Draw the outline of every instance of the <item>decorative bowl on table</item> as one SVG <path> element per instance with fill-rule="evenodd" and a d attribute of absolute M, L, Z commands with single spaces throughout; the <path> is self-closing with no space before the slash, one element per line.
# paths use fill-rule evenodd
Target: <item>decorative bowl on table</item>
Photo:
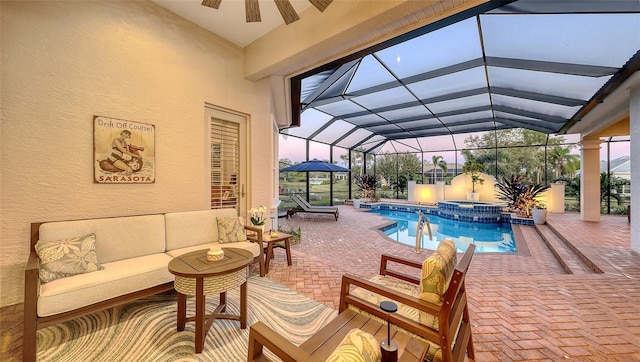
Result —
<path fill-rule="evenodd" d="M 210 261 L 218 261 L 223 259 L 224 257 L 224 251 L 220 248 L 216 249 L 212 248 L 207 252 L 207 260 Z"/>

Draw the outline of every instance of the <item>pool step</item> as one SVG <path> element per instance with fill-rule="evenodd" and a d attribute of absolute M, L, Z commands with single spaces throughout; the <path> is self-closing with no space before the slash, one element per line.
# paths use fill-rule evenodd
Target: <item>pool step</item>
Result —
<path fill-rule="evenodd" d="M 535 225 L 536 230 L 568 274 L 590 274 L 595 272 L 587 264 L 583 262 L 579 256 L 575 254 L 565 242 L 547 225 Z"/>

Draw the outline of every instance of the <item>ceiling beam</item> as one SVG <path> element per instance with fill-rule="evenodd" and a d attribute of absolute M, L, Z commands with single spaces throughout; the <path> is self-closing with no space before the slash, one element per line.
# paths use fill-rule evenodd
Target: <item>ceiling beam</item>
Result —
<path fill-rule="evenodd" d="M 546 94 L 518 90 L 500 87 L 491 86 L 491 93 L 503 95 L 513 97 L 555 104 L 567 106 L 581 106 L 587 103 L 585 100 L 557 96 Z"/>
<path fill-rule="evenodd" d="M 403 118 L 386 122 L 379 122 L 368 124 L 367 123 L 366 127 L 379 126 L 389 124 L 399 124 L 416 121 L 430 119 L 435 119 L 439 117 L 443 117 L 484 111 L 492 110 L 492 108 L 489 104 L 485 106 L 481 106 L 462 109 L 439 113 L 436 115 L 431 114 L 429 115 L 423 115 Z M 343 119 L 348 122 L 348 119 L 344 118 Z"/>
<path fill-rule="evenodd" d="M 511 119 L 503 118 L 496 118 L 495 121 L 501 123 L 509 125 L 518 128 L 523 128 L 536 131 L 547 134 L 556 133 L 560 127 L 556 124 L 553 125 L 557 126 L 555 128 L 542 126 L 542 125 L 531 122 L 528 122 L 524 120 Z"/>
<path fill-rule="evenodd" d="M 617 72 L 619 68 L 610 67 L 587 65 L 568 63 L 555 62 L 535 60 L 516 59 L 512 58 L 492 57 L 488 56 L 486 62 L 487 66 L 536 71 L 592 77 L 598 77 L 609 76 Z"/>
<path fill-rule="evenodd" d="M 564 124 L 568 121 L 567 119 L 560 117 L 543 114 L 509 107 L 508 106 L 494 105 L 493 107 L 495 111 L 499 111 L 531 118 L 544 120 L 545 121 L 556 123 L 560 123 Z"/>
<path fill-rule="evenodd" d="M 365 150 L 366 153 L 370 153 L 373 150 L 379 147 L 381 147 L 388 141 L 385 139 L 371 147 Z"/>
<path fill-rule="evenodd" d="M 343 64 L 320 84 L 316 88 L 313 92 L 306 97 L 301 103 L 306 104 L 303 108 L 303 110 L 315 104 L 315 100 L 330 87 L 335 83 L 348 72 L 357 64 L 361 61 L 359 60 L 356 60 Z M 340 101 L 344 98 L 338 97 Z M 346 92 L 345 88 L 342 93 Z M 336 98 L 332 97 L 331 99 Z"/>

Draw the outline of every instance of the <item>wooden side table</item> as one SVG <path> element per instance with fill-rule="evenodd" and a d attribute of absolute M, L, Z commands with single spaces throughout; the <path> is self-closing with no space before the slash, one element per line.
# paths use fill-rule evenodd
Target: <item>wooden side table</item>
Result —
<path fill-rule="evenodd" d="M 351 309 L 346 309 L 298 347 L 285 340 L 273 330 L 260 321 L 252 325 L 249 337 L 248 361 L 265 361 L 263 351 L 265 347 L 283 360 L 320 361 L 325 361 L 345 337 L 352 329 L 357 328 L 374 335 L 378 342 L 387 339 L 387 326 L 374 319 L 370 318 Z M 398 362 L 424 362 L 429 349 L 429 344 L 423 340 L 419 340 L 394 326 L 391 329 L 391 337 L 398 346 Z"/>
<path fill-rule="evenodd" d="M 176 276 L 174 286 L 178 294 L 177 317 L 177 331 L 183 331 L 187 322 L 195 321 L 195 350 L 197 354 L 203 351 L 205 335 L 216 319 L 225 319 L 238 320 L 242 329 L 246 329 L 247 303 L 247 284 L 248 266 L 253 260 L 253 255 L 250 251 L 234 248 L 224 248 L 224 259 L 217 261 L 207 261 L 207 249 L 199 250 L 176 257 L 168 264 L 169 271 Z M 226 291 L 240 286 L 240 315 L 226 314 Z M 206 294 L 220 293 L 220 305 L 210 314 L 206 314 Z M 186 318 L 186 295 L 195 296 L 196 307 L 195 316 Z"/>
<path fill-rule="evenodd" d="M 270 261 L 273 257 L 273 248 L 282 248 L 286 250 L 287 263 L 290 267 L 292 264 L 290 248 L 290 243 L 293 237 L 292 235 L 281 232 L 277 232 L 277 236 L 273 237 L 271 235 L 268 231 L 263 234 L 263 242 L 266 243 L 265 252 L 265 274 L 268 273 Z M 253 236 L 251 235 L 246 236 L 252 240 Z"/>

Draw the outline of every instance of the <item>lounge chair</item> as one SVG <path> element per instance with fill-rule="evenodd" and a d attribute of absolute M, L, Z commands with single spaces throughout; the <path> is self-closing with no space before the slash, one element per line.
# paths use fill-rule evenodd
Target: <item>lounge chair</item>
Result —
<path fill-rule="evenodd" d="M 388 255 L 382 255 L 380 274 L 368 280 L 348 274 L 343 275 L 339 312 L 351 309 L 380 320 L 389 319 L 392 324 L 430 344 L 427 361 L 457 362 L 465 360 L 465 354 L 471 361 L 475 358 L 465 284 L 465 277 L 475 249 L 475 245 L 470 245 L 456 266 L 456 246 L 451 240 L 442 240 L 438 246 L 437 250 L 422 264 Z M 389 316 L 379 307 L 379 303 L 385 300 L 392 300 L 398 304 L 398 311 Z M 407 266 L 423 270 L 420 276 L 413 276 L 397 270 L 407 271 Z M 390 263 L 394 263 L 394 269 L 390 268 Z"/>
<path fill-rule="evenodd" d="M 297 195 L 292 195 L 291 198 L 298 206 L 294 208 L 287 210 L 286 217 L 292 216 L 296 213 L 302 213 L 325 214 L 330 214 L 334 215 L 336 222 L 339 216 L 339 211 L 338 207 L 334 206 L 314 206 L 310 205 L 307 201 Z"/>

